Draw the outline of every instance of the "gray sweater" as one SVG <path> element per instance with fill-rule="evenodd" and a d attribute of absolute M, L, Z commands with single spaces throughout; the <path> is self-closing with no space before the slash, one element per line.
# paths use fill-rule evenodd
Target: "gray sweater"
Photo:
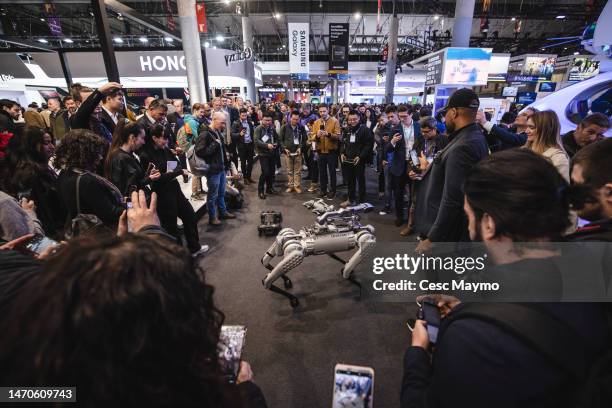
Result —
<path fill-rule="evenodd" d="M 6 241 L 10 241 L 30 233 L 39 234 L 45 234 L 40 222 L 37 217 L 34 211 L 24 210 L 15 198 L 1 191 L 0 192 L 0 239 Z"/>

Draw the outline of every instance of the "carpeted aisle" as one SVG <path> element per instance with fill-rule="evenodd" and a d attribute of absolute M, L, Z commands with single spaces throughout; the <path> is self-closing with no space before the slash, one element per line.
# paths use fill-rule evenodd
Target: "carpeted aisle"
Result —
<path fill-rule="evenodd" d="M 218 230 L 208 227 L 206 215 L 200 222 L 201 241 L 210 245 L 211 249 L 202 262 L 209 283 L 215 285 L 215 302 L 225 314 L 227 324 L 245 324 L 248 328 L 244 358 L 252 364 L 256 383 L 264 390 L 269 407 L 298 408 L 330 408 L 332 399 L 333 369 L 337 362 L 374 367 L 375 373 L 374 407 L 398 407 L 403 354 L 410 341 L 409 332 L 405 325 L 406 320 L 415 315 L 415 304 L 383 303 L 368 303 L 360 300 L 359 289 L 340 276 L 340 264 L 326 256 L 307 257 L 301 265 L 290 273 L 294 286 L 291 292 L 300 298 L 300 306 L 295 310 L 291 308 L 287 299 L 264 289 L 261 282 L 267 271 L 261 264 L 260 259 L 272 242 L 274 237 L 258 237 L 259 213 L 264 210 L 281 210 L 284 219 L 283 226 L 297 228 L 313 223 L 316 216 L 300 204 L 315 197 L 314 193 L 291 194 L 283 193 L 286 187 L 280 182 L 287 179 L 282 173 L 278 177 L 276 189 L 283 192 L 262 201 L 257 197 L 256 186 L 247 186 L 245 190 L 246 207 L 237 212 L 238 219 L 227 221 Z M 377 242 L 405 240 L 394 225 L 394 215 L 379 216 L 377 212 L 364 215 L 363 220 L 377 227 Z M 380 203 L 377 198 L 376 173 L 371 169 L 367 169 L 369 201 L 380 209 Z M 255 164 L 257 171 L 254 178 L 259 176 L 259 165 Z M 339 253 L 345 260 L 348 253 Z M 337 206 L 341 201 L 337 198 L 334 202 Z"/>

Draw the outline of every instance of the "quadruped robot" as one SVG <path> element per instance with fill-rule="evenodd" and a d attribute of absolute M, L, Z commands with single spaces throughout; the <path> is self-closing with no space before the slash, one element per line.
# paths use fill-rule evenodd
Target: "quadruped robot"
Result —
<path fill-rule="evenodd" d="M 325 203 L 324 199 L 318 199 L 316 200 L 310 200 L 303 203 L 302 205 L 308 209 L 310 209 L 313 213 L 317 215 L 321 215 L 327 212 L 333 211 L 335 206 Z"/>
<path fill-rule="evenodd" d="M 367 203 L 334 211 L 329 211 L 319 216 L 314 224 L 296 231 L 290 228 L 285 228 L 280 231 L 275 240 L 260 261 L 269 271 L 262 282 L 265 288 L 288 298 L 292 307 L 296 308 L 299 304 L 297 297 L 273 284 L 280 278 L 283 278 L 285 290 L 292 288 L 292 281 L 285 275 L 290 271 L 301 264 L 306 256 L 326 254 L 344 265 L 341 271 L 344 278 L 359 286 L 361 285 L 351 276 L 354 269 L 362 260 L 376 245 L 375 228 L 371 225 L 361 225 L 359 213 L 372 211 L 373 206 Z M 337 252 L 349 251 L 358 248 L 347 262 L 336 255 Z M 283 257 L 275 266 L 270 263 L 274 257 Z"/>

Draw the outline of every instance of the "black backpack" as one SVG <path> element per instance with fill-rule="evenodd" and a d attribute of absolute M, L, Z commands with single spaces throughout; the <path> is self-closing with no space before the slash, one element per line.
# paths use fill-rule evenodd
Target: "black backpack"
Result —
<path fill-rule="evenodd" d="M 607 408 L 612 406 L 612 343 L 590 365 L 587 360 L 584 347 L 580 347 L 583 341 L 575 330 L 534 304 L 486 303 L 470 303 L 464 305 L 457 311 L 449 314 L 444 320 L 440 331 L 439 338 L 443 336 L 444 332 L 452 322 L 465 318 L 474 318 L 491 323 L 518 338 L 545 357 L 552 363 L 572 377 L 577 385 L 576 399 L 573 405 L 577 408 Z M 602 303 L 607 320 L 608 332 L 612 334 L 611 305 Z"/>

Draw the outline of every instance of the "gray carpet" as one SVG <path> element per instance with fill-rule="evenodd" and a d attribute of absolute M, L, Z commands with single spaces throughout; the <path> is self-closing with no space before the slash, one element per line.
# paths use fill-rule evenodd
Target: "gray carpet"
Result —
<path fill-rule="evenodd" d="M 374 367 L 375 373 L 374 407 L 398 407 L 403 354 L 410 341 L 409 332 L 405 325 L 406 320 L 415 315 L 415 304 L 369 303 L 360 299 L 359 288 L 344 279 L 339 275 L 341 264 L 326 256 L 310 257 L 290 273 L 294 286 L 291 292 L 300 298 L 301 305 L 292 310 L 287 299 L 264 289 L 261 282 L 267 271 L 260 263 L 261 257 L 272 242 L 273 237 L 259 237 L 257 231 L 261 210 L 276 210 L 282 212 L 284 219 L 283 226 L 297 228 L 313 223 L 315 216 L 300 204 L 304 201 L 314 198 L 314 194 L 305 192 L 299 195 L 285 193 L 282 181 L 286 177 L 282 174 L 277 177 L 277 190 L 283 190 L 282 194 L 261 201 L 256 195 L 256 186 L 247 186 L 245 190 L 246 207 L 237 212 L 237 220 L 225 221 L 224 226 L 214 229 L 208 228 L 206 215 L 200 222 L 201 242 L 209 244 L 212 248 L 202 262 L 209 283 L 215 286 L 215 302 L 225 314 L 227 324 L 245 324 L 248 328 L 244 357 L 253 367 L 255 382 L 262 388 L 270 408 L 280 407 L 305 408 L 330 408 L 332 399 L 333 369 L 337 362 Z M 408 241 L 400 236 L 392 215 L 381 216 L 377 212 L 364 215 L 363 220 L 377 227 L 377 242 Z M 377 209 L 381 207 L 377 194 L 377 173 L 368 168 L 368 199 Z M 259 166 L 256 162 L 255 178 L 259 175 Z M 349 253 L 340 253 L 345 260 Z"/>

